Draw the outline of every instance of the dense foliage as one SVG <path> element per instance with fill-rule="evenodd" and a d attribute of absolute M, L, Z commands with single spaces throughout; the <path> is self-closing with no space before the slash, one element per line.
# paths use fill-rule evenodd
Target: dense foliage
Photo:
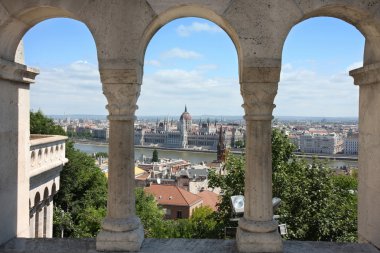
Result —
<path fill-rule="evenodd" d="M 60 175 L 60 188 L 54 199 L 55 208 L 53 217 L 54 231 L 54 236 L 62 236 L 62 230 L 65 237 L 92 237 L 96 235 L 99 230 L 101 221 L 105 215 L 106 209 L 107 185 L 107 180 L 104 174 L 95 164 L 95 160 L 86 154 L 75 149 L 72 142 L 66 141 L 66 156 L 69 161 L 63 168 Z M 65 135 L 64 131 L 61 127 L 54 124 L 53 120 L 47 117 L 40 111 L 34 113 L 30 112 L 30 128 L 31 134 L 46 134 Z"/>
<path fill-rule="evenodd" d="M 30 112 L 30 133 L 32 134 L 36 134 L 57 135 L 66 135 L 65 131 L 59 126 L 54 124 L 53 120 L 52 119 L 47 117 L 43 114 L 41 110 L 36 111 L 38 112 Z"/>
<path fill-rule="evenodd" d="M 319 161 L 314 160 L 310 166 L 305 160 L 296 158 L 293 154 L 294 146 L 288 141 L 287 137 L 278 130 L 273 130 L 272 140 L 273 190 L 274 196 L 281 198 L 282 202 L 277 212 L 281 217 L 279 221 L 287 224 L 289 239 L 322 241 L 356 241 L 357 227 L 357 179 L 353 176 L 333 174 L 332 170 Z M 221 187 L 224 192 L 219 208 L 218 221 L 228 226 L 232 225 L 229 220 L 232 215 L 230 204 L 230 196 L 244 193 L 244 170 L 245 162 L 243 157 L 229 156 L 225 168 L 228 172 L 227 176 L 211 173 L 209 179 L 211 187 Z"/>
<path fill-rule="evenodd" d="M 71 214 L 73 224 L 71 228 L 65 228 L 65 236 L 74 237 L 92 237 L 96 235 L 100 228 L 100 221 L 104 218 L 106 211 L 107 189 L 107 180 L 104 174 L 95 164 L 95 160 L 86 154 L 75 149 L 72 142 L 67 142 L 66 147 L 66 156 L 69 160 L 61 172 L 60 182 L 61 186 L 54 199 L 56 205 L 62 210 Z"/>

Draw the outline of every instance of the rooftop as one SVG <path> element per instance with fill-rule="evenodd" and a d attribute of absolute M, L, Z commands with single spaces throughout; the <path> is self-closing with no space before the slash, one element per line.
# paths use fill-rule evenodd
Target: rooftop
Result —
<path fill-rule="evenodd" d="M 203 200 L 200 196 L 193 194 L 177 186 L 169 185 L 158 185 L 154 184 L 149 187 L 145 188 L 146 192 L 152 193 L 156 198 L 158 204 L 163 205 L 168 205 L 187 206 L 191 206 Z"/>

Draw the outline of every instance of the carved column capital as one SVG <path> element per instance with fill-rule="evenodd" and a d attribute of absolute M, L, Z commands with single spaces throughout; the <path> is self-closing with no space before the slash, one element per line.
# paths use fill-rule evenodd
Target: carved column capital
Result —
<path fill-rule="evenodd" d="M 28 67 L 25 65 L 14 62 L 8 61 L 0 58 L 0 79 L 10 80 L 15 82 L 28 84 L 36 82 L 35 81 L 35 77 L 39 74 L 39 70 L 35 68 Z"/>
<path fill-rule="evenodd" d="M 137 103 L 138 98 L 140 94 L 141 86 L 140 78 L 136 70 L 132 70 L 128 69 L 124 70 L 116 69 L 109 69 L 105 70 L 101 70 L 100 72 L 103 85 L 103 92 L 106 97 L 108 101 L 106 108 L 109 112 L 108 120 L 135 120 L 135 112 L 138 108 Z"/>
<path fill-rule="evenodd" d="M 272 120 L 272 114 L 274 107 L 275 109 L 274 99 L 277 93 L 278 83 L 241 83 L 241 93 L 243 97 L 244 103 L 242 106 L 245 111 L 245 120 Z"/>
<path fill-rule="evenodd" d="M 354 70 L 350 70 L 349 75 L 353 77 L 355 85 L 360 85 L 358 86 L 365 85 L 380 84 L 380 63 L 376 63 L 374 64 L 370 64 Z"/>

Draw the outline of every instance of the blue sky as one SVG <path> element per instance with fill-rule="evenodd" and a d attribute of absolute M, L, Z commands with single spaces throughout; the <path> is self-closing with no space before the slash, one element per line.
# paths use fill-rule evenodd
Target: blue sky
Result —
<path fill-rule="evenodd" d="M 238 67 L 236 50 L 228 35 L 216 25 L 206 20 L 195 18 L 183 18 L 171 22 L 159 30 L 148 46 L 145 58 L 144 76 L 141 94 L 138 102 L 139 108 L 136 115 L 180 115 L 186 103 L 192 115 L 244 115 L 238 81 Z M 348 75 L 348 70 L 362 66 L 364 46 L 364 38 L 354 27 L 342 21 L 331 18 L 316 18 L 305 21 L 293 28 L 286 41 L 283 53 L 283 64 L 278 94 L 275 101 L 277 106 L 274 112 L 275 116 L 341 116 L 356 117 L 358 113 L 358 87 L 353 85 L 353 80 Z M 41 73 L 31 88 L 31 109 L 36 110 L 41 109 L 47 114 L 107 114 L 105 108 L 106 100 L 102 92 L 98 70 L 96 48 L 91 34 L 83 23 L 68 19 L 51 19 L 36 25 L 24 36 L 25 56 L 26 64 L 40 69 Z"/>

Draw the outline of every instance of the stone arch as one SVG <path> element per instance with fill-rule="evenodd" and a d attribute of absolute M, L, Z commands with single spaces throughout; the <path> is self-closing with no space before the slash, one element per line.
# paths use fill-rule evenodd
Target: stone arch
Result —
<path fill-rule="evenodd" d="M 56 187 L 56 183 L 54 182 L 52 186 L 51 195 L 54 196 L 55 195 L 57 190 Z"/>
<path fill-rule="evenodd" d="M 89 25 L 69 9 L 61 7 L 59 3 L 54 3 L 53 0 L 51 4 L 31 3 L 24 2 L 25 4 L 13 13 L 11 11 L 6 18 L 6 25 L 0 29 L 0 34 L 7 34 L 7 36 L 2 36 L 0 39 L 0 54 L 2 58 L 11 61 L 15 61 L 16 51 L 21 40 L 28 30 L 43 21 L 54 18 L 69 18 L 82 23 L 88 28 L 96 44 L 96 40 L 93 32 Z M 0 6 L 0 10 L 1 10 L 6 10 L 6 6 Z"/>
<path fill-rule="evenodd" d="M 214 23 L 224 30 L 230 38 L 234 45 L 236 49 L 238 58 L 239 72 L 243 61 L 243 56 L 242 47 L 239 38 L 238 34 L 229 22 L 215 12 L 209 9 L 199 5 L 189 5 L 172 7 L 156 16 L 150 23 L 146 28 L 140 41 L 139 60 L 142 64 L 144 61 L 145 53 L 148 46 L 151 40 L 161 27 L 176 19 L 190 17 L 195 17 L 205 19 Z"/>
<path fill-rule="evenodd" d="M 370 11 L 370 3 L 356 1 L 350 2 L 348 5 L 347 1 L 326 1 L 334 3 L 327 3 L 314 8 L 308 8 L 299 4 L 300 8 L 303 12 L 299 19 L 294 22 L 292 26 L 290 26 L 283 41 L 282 45 L 282 49 L 287 37 L 293 27 L 307 19 L 319 17 L 330 17 L 339 19 L 348 23 L 358 29 L 365 38 L 366 42 L 364 56 L 363 55 L 364 65 L 371 64 L 380 61 L 380 39 L 380 18 L 375 11 Z"/>
<path fill-rule="evenodd" d="M 359 138 L 360 146 L 358 160 L 359 171 L 358 188 L 358 234 L 359 242 L 369 242 L 377 247 L 380 245 L 380 239 L 376 229 L 380 223 L 380 218 L 379 211 L 380 201 L 378 188 L 373 186 L 378 184 L 378 172 L 377 168 L 378 160 L 377 158 L 380 151 L 374 143 L 378 143 L 379 138 L 373 138 L 378 135 L 377 129 L 379 127 L 375 121 L 366 116 L 376 117 L 380 100 L 378 95 L 378 64 L 380 61 L 380 16 L 378 11 L 380 6 L 380 2 L 368 1 L 327 1 L 322 4 L 316 4 L 312 7 L 299 5 L 303 12 L 300 18 L 295 21 L 289 29 L 287 35 L 293 27 L 306 20 L 311 18 L 326 17 L 336 18 L 353 26 L 365 37 L 365 47 L 363 55 L 363 63 L 364 67 L 350 72 L 350 75 L 354 77 L 355 84 L 359 86 Z M 282 44 L 284 45 L 286 37 Z M 376 180 L 375 184 L 372 182 Z"/>

